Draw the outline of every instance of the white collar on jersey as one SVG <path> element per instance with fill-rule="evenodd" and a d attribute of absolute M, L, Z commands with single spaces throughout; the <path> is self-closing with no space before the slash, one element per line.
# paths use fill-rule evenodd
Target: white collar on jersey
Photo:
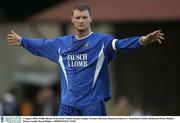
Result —
<path fill-rule="evenodd" d="M 76 35 L 76 39 L 79 40 L 85 39 L 86 38 L 90 36 L 93 32 L 90 32 L 87 36 L 80 38 L 77 37 L 77 35 Z"/>

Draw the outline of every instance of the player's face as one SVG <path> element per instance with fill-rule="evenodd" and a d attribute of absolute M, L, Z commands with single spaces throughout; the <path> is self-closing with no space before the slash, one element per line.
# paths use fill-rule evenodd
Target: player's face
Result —
<path fill-rule="evenodd" d="M 71 20 L 74 25 L 75 29 L 78 31 L 83 32 L 81 31 L 85 31 L 89 29 L 90 29 L 90 23 L 92 22 L 90 14 L 88 10 L 81 11 L 77 10 L 74 10 L 73 13 L 72 17 L 71 15 Z"/>

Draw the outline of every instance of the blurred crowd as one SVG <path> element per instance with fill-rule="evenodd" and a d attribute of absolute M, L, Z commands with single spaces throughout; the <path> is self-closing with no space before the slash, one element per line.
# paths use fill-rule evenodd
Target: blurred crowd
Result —
<path fill-rule="evenodd" d="M 110 115 L 117 116 L 145 116 L 149 115 L 148 116 L 152 114 L 148 112 L 146 112 L 144 111 L 141 105 L 142 104 L 132 104 L 127 96 L 123 96 L 119 97 L 115 103 L 115 105 L 114 105 L 112 110 L 110 111 Z"/>
<path fill-rule="evenodd" d="M 45 87 L 38 90 L 36 95 L 34 95 L 33 99 L 31 99 L 27 97 L 21 100 L 23 101 L 18 101 L 16 96 L 11 92 L 8 92 L 3 95 L 3 97 L 0 102 L 0 116 L 8 116 L 12 115 L 14 116 L 18 115 L 25 116 L 42 116 L 40 115 L 46 116 L 50 116 L 57 115 L 57 111 L 59 103 L 58 99 L 55 94 L 53 90 L 49 87 Z"/>
<path fill-rule="evenodd" d="M 0 103 L 0 114 L 3 115 L 7 115 L 5 116 L 10 115 L 18 115 L 19 113 L 19 109 L 17 101 L 15 97 L 11 92 L 8 92 L 4 94 L 1 102 Z"/>
<path fill-rule="evenodd" d="M 16 116 L 16 115 L 27 116 L 56 116 L 58 111 L 59 103 L 59 95 L 56 95 L 54 91 L 51 87 L 43 87 L 39 89 L 38 89 L 34 97 L 28 98 L 30 97 L 25 97 L 20 101 L 18 100 L 16 95 L 12 92 L 8 92 L 4 94 L 0 102 L 0 116 L 7 116 L 11 115 Z M 132 104 L 127 96 L 122 96 L 118 98 L 117 99 L 113 105 L 113 106 L 109 112 L 108 110 L 109 115 L 114 116 L 144 116 L 151 115 L 151 113 L 147 112 L 144 111 L 141 104 Z"/>

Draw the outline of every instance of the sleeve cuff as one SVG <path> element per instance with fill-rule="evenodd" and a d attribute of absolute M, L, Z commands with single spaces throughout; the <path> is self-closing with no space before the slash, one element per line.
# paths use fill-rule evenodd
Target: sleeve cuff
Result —
<path fill-rule="evenodd" d="M 117 51 L 116 47 L 116 43 L 117 39 L 113 39 L 112 43 L 112 47 L 114 51 Z"/>
<path fill-rule="evenodd" d="M 20 39 L 20 45 L 22 41 L 22 36 Z"/>
<path fill-rule="evenodd" d="M 143 36 L 141 37 L 140 37 L 138 42 L 143 46 L 146 46 L 147 44 L 142 43 L 141 40 Z"/>
<path fill-rule="evenodd" d="M 20 42 L 20 43 L 23 48 L 26 41 L 28 39 L 24 37 L 21 37 Z"/>

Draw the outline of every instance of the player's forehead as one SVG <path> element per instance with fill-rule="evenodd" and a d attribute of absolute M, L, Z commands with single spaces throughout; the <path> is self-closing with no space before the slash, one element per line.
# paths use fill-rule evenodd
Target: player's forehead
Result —
<path fill-rule="evenodd" d="M 82 10 L 84 11 L 77 10 L 73 10 L 73 15 L 71 15 L 75 17 L 78 16 L 90 16 L 90 14 L 88 10 Z"/>

